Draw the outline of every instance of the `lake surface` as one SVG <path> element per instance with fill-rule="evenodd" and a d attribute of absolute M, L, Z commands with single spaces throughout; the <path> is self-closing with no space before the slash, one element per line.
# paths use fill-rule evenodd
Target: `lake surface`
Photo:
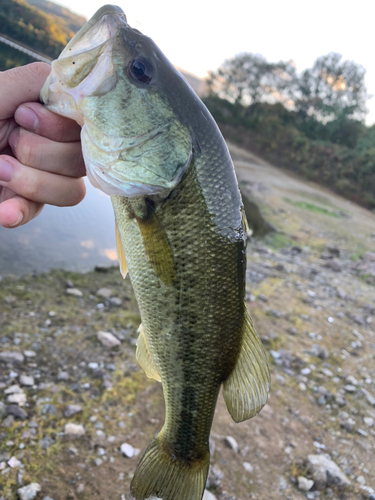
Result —
<path fill-rule="evenodd" d="M 115 247 L 115 229 L 114 216 L 110 198 L 99 190 L 92 187 L 90 183 L 86 180 L 87 193 L 85 199 L 76 207 L 63 208 L 50 206 L 45 206 L 41 214 L 28 224 L 16 229 L 5 229 L 0 226 L 0 275 L 5 276 L 9 274 L 20 275 L 35 272 L 44 272 L 54 268 L 60 268 L 77 271 L 87 271 L 92 269 L 97 265 L 113 265 L 117 263 L 117 257 Z"/>

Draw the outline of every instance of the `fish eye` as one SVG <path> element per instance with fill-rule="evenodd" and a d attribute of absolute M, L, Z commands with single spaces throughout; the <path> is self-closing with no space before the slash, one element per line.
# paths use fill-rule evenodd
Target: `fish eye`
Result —
<path fill-rule="evenodd" d="M 140 82 L 148 84 L 151 80 L 153 71 L 152 70 L 152 66 L 145 59 L 139 58 L 135 58 L 131 63 L 129 67 L 130 73 L 133 78 Z"/>

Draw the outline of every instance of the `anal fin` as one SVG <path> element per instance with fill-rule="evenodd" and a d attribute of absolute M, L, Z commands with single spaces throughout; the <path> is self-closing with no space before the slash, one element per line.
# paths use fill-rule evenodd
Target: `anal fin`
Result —
<path fill-rule="evenodd" d="M 139 363 L 145 372 L 148 378 L 153 378 L 160 382 L 161 378 L 151 354 L 149 350 L 147 342 L 142 324 L 138 329 L 139 335 L 137 341 L 136 359 Z"/>
<path fill-rule="evenodd" d="M 123 278 L 125 279 L 128 270 L 123 247 L 119 230 L 116 221 L 115 227 L 116 247 L 117 255 L 119 263 L 120 271 L 122 275 Z"/>
<path fill-rule="evenodd" d="M 223 385 L 224 389 L 223 395 L 229 412 L 235 422 L 240 422 L 256 415 L 266 403 L 270 386 L 270 375 L 266 355 L 260 340 L 255 332 L 251 318 L 246 307 L 245 314 L 240 351 L 235 367 Z"/>

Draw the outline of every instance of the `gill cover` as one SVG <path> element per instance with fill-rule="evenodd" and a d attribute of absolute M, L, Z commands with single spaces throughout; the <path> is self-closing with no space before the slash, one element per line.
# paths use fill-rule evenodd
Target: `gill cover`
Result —
<path fill-rule="evenodd" d="M 167 193 L 177 185 L 191 161 L 192 142 L 189 131 L 176 114 L 168 99 L 168 90 L 160 82 L 161 76 L 168 81 L 168 71 L 174 79 L 176 71 L 163 55 L 153 41 L 128 25 L 125 14 L 117 7 L 108 5 L 101 8 L 72 39 L 56 61 L 52 62 L 52 70 L 41 91 L 41 99 L 49 109 L 56 113 L 76 120 L 82 126 L 81 141 L 88 177 L 93 185 L 109 195 L 120 195 L 128 197 Z"/>

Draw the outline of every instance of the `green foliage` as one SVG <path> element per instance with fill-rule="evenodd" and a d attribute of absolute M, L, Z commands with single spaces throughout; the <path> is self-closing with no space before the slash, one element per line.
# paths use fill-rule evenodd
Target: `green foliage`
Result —
<path fill-rule="evenodd" d="M 0 71 L 4 71 L 12 68 L 17 66 L 21 66 L 33 62 L 33 59 L 27 55 L 7 45 L 0 42 Z"/>
<path fill-rule="evenodd" d="M 258 102 L 246 107 L 211 95 L 204 101 L 219 124 L 224 136 L 254 151 L 277 165 L 291 170 L 308 179 L 330 188 L 342 195 L 366 207 L 375 208 L 375 126 L 368 128 L 353 120 L 345 122 L 349 130 L 351 126 L 358 129 L 357 144 L 343 126 L 335 128 L 333 124 L 325 125 L 311 117 L 308 125 L 302 120 L 299 112 L 289 111 L 280 103 L 272 104 Z M 351 141 L 350 146 L 331 142 L 334 138 L 334 132 L 339 137 L 349 134 Z"/>
<path fill-rule="evenodd" d="M 68 26 L 74 26 L 77 30 L 81 24 L 82 26 L 83 18 L 78 15 L 75 24 L 73 21 L 75 15 L 71 13 L 72 20 L 63 19 L 53 14 L 47 14 L 30 5 L 23 0 L 2 0 L 0 7 L 0 32 L 14 39 L 30 48 L 56 59 L 67 43 L 74 34 L 73 30 Z M 17 65 L 17 58 L 15 58 L 14 65 Z M 1 69 L 5 69 L 4 65 Z"/>

